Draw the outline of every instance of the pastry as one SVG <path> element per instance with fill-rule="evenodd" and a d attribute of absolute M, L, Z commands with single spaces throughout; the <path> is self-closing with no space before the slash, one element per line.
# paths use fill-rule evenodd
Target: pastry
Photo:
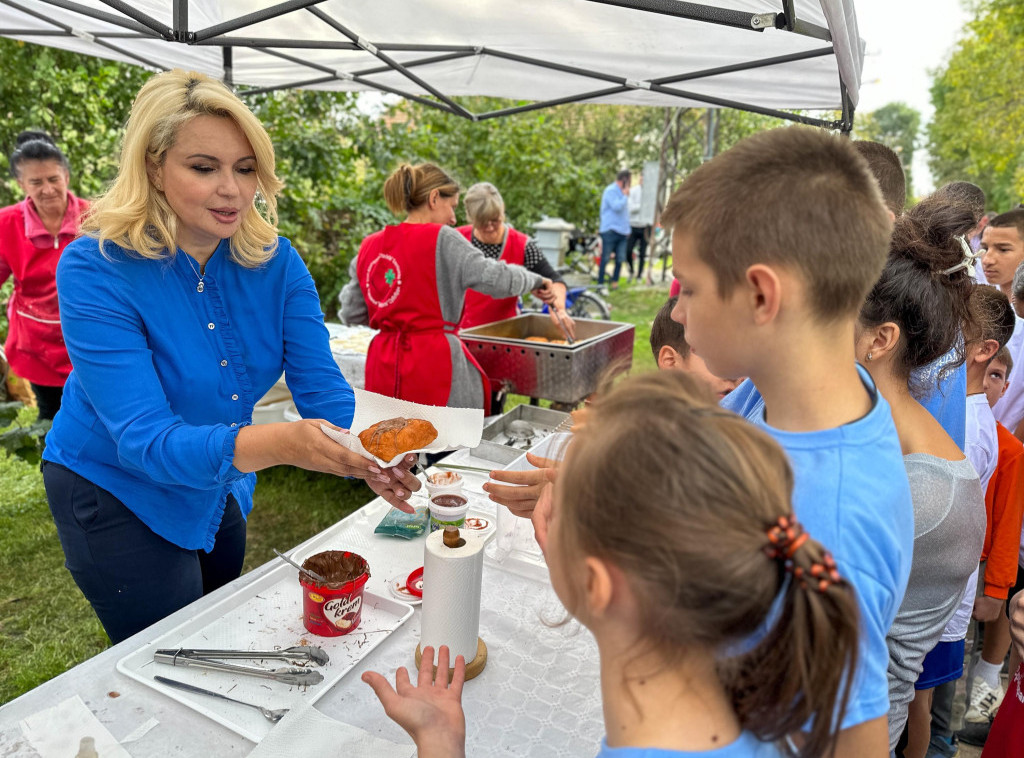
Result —
<path fill-rule="evenodd" d="M 399 455 L 408 451 L 421 449 L 427 446 L 437 438 L 438 432 L 430 422 L 420 419 L 409 419 L 398 417 L 373 424 L 358 435 L 363 447 L 371 454 L 383 461 L 389 461 Z"/>
<path fill-rule="evenodd" d="M 549 341 L 548 339 L 542 336 L 530 336 L 525 338 L 526 341 L 539 342 L 544 343 L 548 343 Z"/>

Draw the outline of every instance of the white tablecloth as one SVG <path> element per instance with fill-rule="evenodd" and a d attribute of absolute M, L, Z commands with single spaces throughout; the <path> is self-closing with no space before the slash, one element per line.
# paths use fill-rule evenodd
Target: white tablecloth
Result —
<path fill-rule="evenodd" d="M 561 621 L 565 612 L 548 584 L 520 576 L 490 562 L 484 567 L 481 632 L 490 652 L 484 673 L 467 684 L 463 695 L 468 727 L 467 748 L 469 756 L 594 756 L 603 733 L 597 649 L 590 634 L 574 622 L 556 628 L 543 623 Z M 160 722 L 139 740 L 123 745 L 133 758 L 245 756 L 255 745 L 201 714 L 116 671 L 116 662 L 279 565 L 268 563 L 144 631 L 16 699 L 0 707 L 0 756 L 36 756 L 21 732 L 20 721 L 76 694 L 115 738 L 121 740 L 153 718 Z M 358 677 L 367 669 L 383 672 L 392 678 L 398 666 L 414 667 L 414 652 L 419 640 L 420 614 L 420 610 L 339 682 L 316 706 L 321 713 L 397 743 L 410 742 L 402 729 L 388 719 L 370 689 Z M 410 541 L 374 535 L 373 530 L 390 506 L 378 498 L 328 530 L 369 560 L 373 573 L 367 589 L 386 595 L 386 580 L 394 574 L 422 565 L 424 536 Z M 466 472 L 468 492 L 477 491 L 483 478 Z M 481 496 L 471 497 L 472 506 L 483 511 L 493 506 Z M 462 454 L 459 463 L 482 466 L 494 465 Z"/>

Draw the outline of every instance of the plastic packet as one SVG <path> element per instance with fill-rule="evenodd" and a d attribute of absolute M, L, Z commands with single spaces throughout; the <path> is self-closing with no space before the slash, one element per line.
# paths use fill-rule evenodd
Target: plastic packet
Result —
<path fill-rule="evenodd" d="M 408 539 L 412 539 L 426 533 L 429 521 L 429 510 L 427 506 L 418 506 L 411 515 L 395 508 L 391 508 L 374 530 L 374 534 L 380 534 Z"/>

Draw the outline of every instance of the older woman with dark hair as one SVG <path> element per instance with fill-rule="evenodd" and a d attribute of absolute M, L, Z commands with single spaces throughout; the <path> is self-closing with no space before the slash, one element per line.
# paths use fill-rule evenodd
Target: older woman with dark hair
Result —
<path fill-rule="evenodd" d="M 52 420 L 60 407 L 64 384 L 72 368 L 61 330 L 55 278 L 57 263 L 64 249 L 78 235 L 80 220 L 88 205 L 68 190 L 70 172 L 67 158 L 46 133 L 27 130 L 18 136 L 16 148 L 10 158 L 10 169 L 25 195 L 25 200 L 0 210 L 0 285 L 13 275 L 15 284 L 8 306 L 9 329 L 5 347 L 8 362 L 16 374 L 29 382 L 35 395 L 41 420 Z"/>
<path fill-rule="evenodd" d="M 483 182 L 472 185 L 467 191 L 464 202 L 469 224 L 457 229 L 488 258 L 522 266 L 552 281 L 552 296 L 548 302 L 551 318 L 557 324 L 560 320 L 574 337 L 574 323 L 566 311 L 566 283 L 547 260 L 533 239 L 507 225 L 505 219 L 505 206 L 502 196 L 492 183 Z M 496 298 L 471 290 L 466 297 L 460 328 L 468 328 L 517 316 L 516 297 Z"/>

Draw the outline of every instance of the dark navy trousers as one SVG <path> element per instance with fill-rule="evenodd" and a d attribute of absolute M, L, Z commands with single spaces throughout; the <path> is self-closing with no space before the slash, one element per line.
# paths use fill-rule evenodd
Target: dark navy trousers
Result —
<path fill-rule="evenodd" d="M 116 497 L 62 465 L 44 461 L 42 468 L 47 497 L 65 556 L 65 565 L 95 611 L 112 642 L 116 644 L 241 575 L 245 550 L 246 523 L 233 496 L 229 496 L 213 549 L 210 553 L 182 548 L 157 535 Z"/>

